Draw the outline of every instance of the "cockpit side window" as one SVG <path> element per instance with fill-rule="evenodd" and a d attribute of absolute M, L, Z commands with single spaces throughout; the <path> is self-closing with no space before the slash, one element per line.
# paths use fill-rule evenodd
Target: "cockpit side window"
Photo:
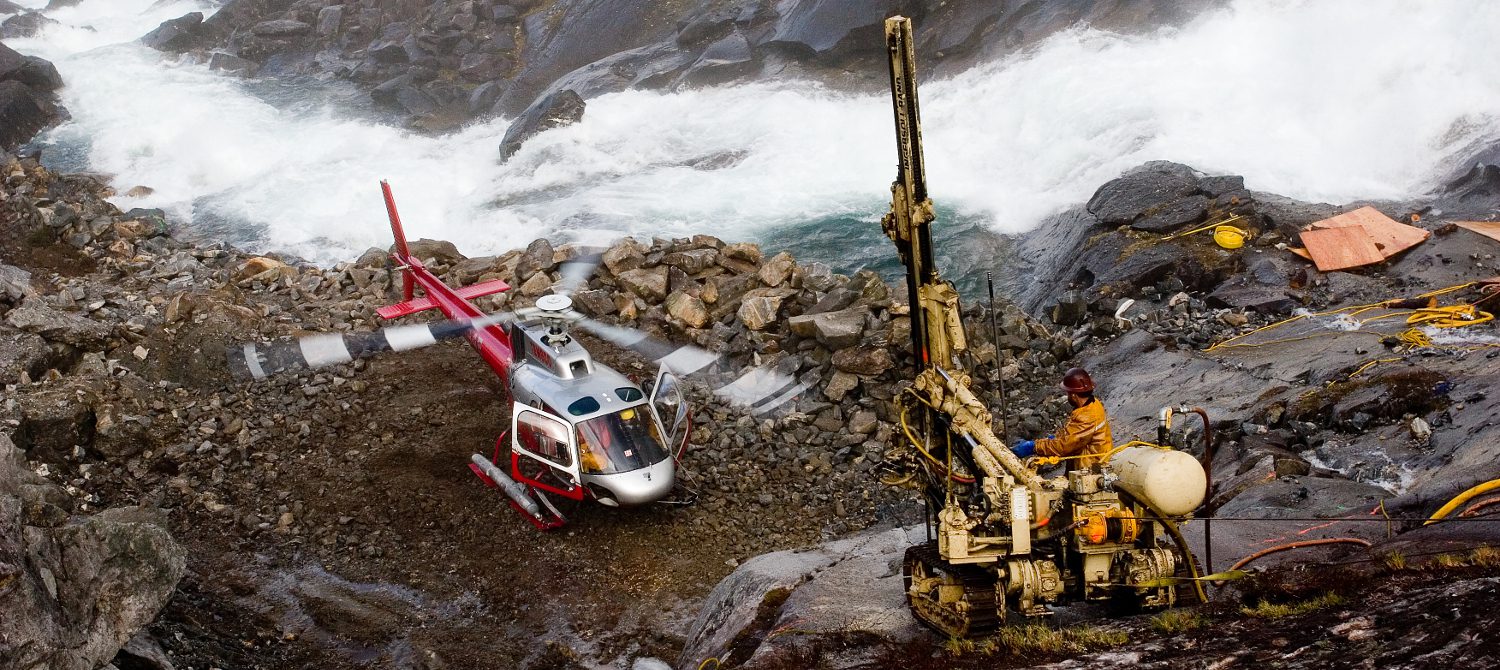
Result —
<path fill-rule="evenodd" d="M 567 467 L 572 465 L 572 457 L 567 446 L 566 427 L 542 415 L 531 412 L 523 412 L 518 415 L 517 424 L 517 438 L 523 448 L 562 466 Z"/>

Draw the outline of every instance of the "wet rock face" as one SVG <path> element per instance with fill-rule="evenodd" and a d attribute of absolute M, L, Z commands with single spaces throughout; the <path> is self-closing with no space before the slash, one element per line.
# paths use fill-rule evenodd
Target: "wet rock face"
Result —
<path fill-rule="evenodd" d="M 22 55 L 0 43 L 0 149 L 12 149 L 30 140 L 39 131 L 57 121 L 61 115 L 54 91 L 62 86 L 62 80 L 54 66 L 49 62 L 36 57 Z"/>
<path fill-rule="evenodd" d="M 157 28 L 141 38 L 140 42 L 146 46 L 158 50 L 172 52 L 181 52 L 191 48 L 197 44 L 203 33 L 202 27 L 204 16 L 201 12 L 192 12 L 181 17 L 164 22 Z"/>
<path fill-rule="evenodd" d="M 25 12 L 9 17 L 0 23 L 0 38 L 20 38 L 33 37 L 46 26 L 58 24 L 55 20 L 49 18 L 39 12 Z"/>
<path fill-rule="evenodd" d="M 885 85 L 883 18 L 897 13 L 915 18 L 923 70 L 940 76 L 955 74 L 982 59 L 1004 55 L 1083 21 L 1118 31 L 1149 30 L 1184 20 L 1194 12 L 1157 0 L 1121 0 L 1092 3 L 927 3 L 910 0 L 702 0 L 695 2 L 638 2 L 630 0 L 475 1 L 471 0 L 328 2 L 284 0 L 232 0 L 196 28 L 187 17 L 162 25 L 147 41 L 166 50 L 223 52 L 252 62 L 265 73 L 298 72 L 350 79 L 371 88 L 405 77 L 405 103 L 388 105 L 411 126 L 436 131 L 451 129 L 472 118 L 519 115 L 560 91 L 571 90 L 586 99 L 631 88 L 668 89 L 714 85 L 759 77 L 794 75 L 828 79 L 843 87 L 876 89 Z"/>
<path fill-rule="evenodd" d="M 586 102 L 573 90 L 563 90 L 552 94 L 538 101 L 524 112 L 508 129 L 499 147 L 500 160 L 507 160 L 518 151 L 526 140 L 546 130 L 573 124 L 582 119 L 586 108 Z"/>
<path fill-rule="evenodd" d="M 185 553 L 166 531 L 164 521 L 152 511 L 140 508 L 118 508 L 87 517 L 69 517 L 70 497 L 29 470 L 20 452 L 7 436 L 0 434 L 0 607 L 7 615 L 0 619 L 0 669 L 47 668 L 90 670 L 107 663 L 135 632 L 151 621 L 170 596 L 185 570 Z"/>

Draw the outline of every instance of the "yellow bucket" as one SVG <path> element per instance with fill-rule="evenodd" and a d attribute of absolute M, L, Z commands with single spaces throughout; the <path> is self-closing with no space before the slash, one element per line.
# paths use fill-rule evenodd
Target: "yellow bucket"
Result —
<path fill-rule="evenodd" d="M 1221 225 L 1214 229 L 1213 240 L 1221 247 L 1227 249 L 1236 249 L 1242 247 L 1247 236 L 1246 231 L 1230 225 Z"/>

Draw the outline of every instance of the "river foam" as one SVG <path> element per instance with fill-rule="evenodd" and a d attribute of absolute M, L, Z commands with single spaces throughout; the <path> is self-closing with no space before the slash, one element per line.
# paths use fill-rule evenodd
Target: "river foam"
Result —
<path fill-rule="evenodd" d="M 759 239 L 812 220 L 869 220 L 885 206 L 894 152 L 886 97 L 835 93 L 807 82 L 754 83 L 674 93 L 631 91 L 591 99 L 583 122 L 537 136 L 505 165 L 495 159 L 508 120 L 498 118 L 443 137 L 428 137 L 381 125 L 333 104 L 285 104 L 285 96 L 128 43 L 162 21 L 192 10 L 213 11 L 209 3 L 141 0 L 89 0 L 51 15 L 66 25 L 11 46 L 55 61 L 68 83 L 62 97 L 75 118 L 43 141 L 84 168 L 109 173 L 122 193 L 139 184 L 154 189 L 149 196 L 117 199 L 120 207 L 161 207 L 200 228 L 253 248 L 286 250 L 326 264 L 387 243 L 377 181 L 390 178 L 412 235 L 451 239 L 471 255 L 516 247 L 539 235 L 596 239 L 622 233 L 662 237 L 708 231 L 729 239 Z M 1327 202 L 1417 196 L 1479 147 L 1500 139 L 1500 3 L 1325 0 L 1298 2 L 1254 0 L 1206 15 L 1184 27 L 1135 38 L 1083 29 L 1058 34 L 1023 54 L 941 81 L 923 81 L 922 96 L 931 193 L 951 211 L 1002 232 L 1019 232 L 1089 197 L 1100 184 L 1144 160 L 1171 159 L 1214 173 L 1244 174 L 1250 188 Z M 325 100 L 327 84 L 312 83 L 306 99 Z M 77 26 L 110 26 L 92 33 Z"/>

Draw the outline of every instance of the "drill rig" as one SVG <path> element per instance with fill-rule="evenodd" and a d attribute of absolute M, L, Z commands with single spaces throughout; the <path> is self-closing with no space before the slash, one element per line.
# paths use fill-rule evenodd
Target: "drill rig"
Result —
<path fill-rule="evenodd" d="M 1071 601 L 1105 601 L 1134 608 L 1162 608 L 1203 595 L 1195 566 L 1177 525 L 1202 503 L 1207 476 L 1190 454 L 1149 446 L 1129 446 L 1115 451 L 1104 464 L 1048 478 L 1039 474 L 1035 460 L 1023 462 L 995 436 L 990 412 L 971 387 L 971 376 L 960 362 L 967 348 L 957 289 L 938 275 L 929 231 L 935 214 L 927 189 L 921 139 L 911 22 L 899 15 L 885 21 L 899 159 L 890 212 L 882 220 L 883 231 L 895 243 L 906 271 L 914 361 L 914 382 L 895 399 L 907 443 L 892 450 L 882 482 L 920 490 L 926 504 L 928 541 L 907 550 L 902 569 L 908 604 L 917 619 L 944 634 L 962 639 L 1003 626 L 1010 611 L 1029 618 L 1050 615 L 1049 604 Z"/>

